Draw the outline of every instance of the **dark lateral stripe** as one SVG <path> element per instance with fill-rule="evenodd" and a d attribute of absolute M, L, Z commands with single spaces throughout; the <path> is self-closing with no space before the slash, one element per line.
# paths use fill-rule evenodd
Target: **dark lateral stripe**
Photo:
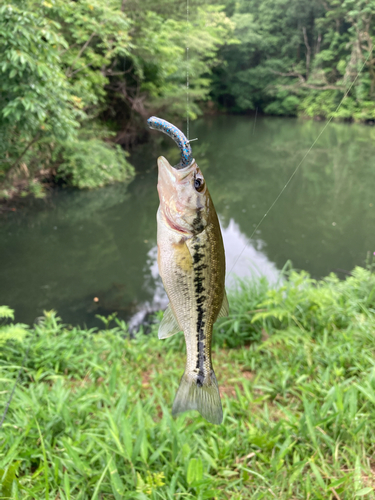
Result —
<path fill-rule="evenodd" d="M 206 310 L 204 306 L 207 296 L 203 293 L 205 290 L 203 283 L 205 279 L 203 275 L 203 270 L 208 266 L 201 261 L 205 257 L 204 250 L 204 245 L 200 245 L 198 241 L 193 247 L 194 251 L 193 256 L 193 261 L 195 294 L 195 298 L 197 315 L 196 329 L 197 351 L 197 358 L 196 363 L 197 377 L 196 381 L 197 385 L 201 387 L 203 385 L 205 377 L 205 363 L 206 359 L 205 352 L 206 342 L 205 344 L 206 337 L 204 333 L 205 319 Z M 197 229 L 201 229 L 202 225 L 200 210 L 197 211 L 197 216 L 194 220 L 193 226 Z"/>

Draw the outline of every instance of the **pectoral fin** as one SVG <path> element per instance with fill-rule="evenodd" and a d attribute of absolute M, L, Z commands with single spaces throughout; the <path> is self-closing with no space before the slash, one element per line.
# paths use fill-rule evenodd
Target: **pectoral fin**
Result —
<path fill-rule="evenodd" d="M 158 339 L 164 339 L 172 336 L 181 331 L 181 329 L 169 304 L 166 310 L 165 310 L 163 318 L 159 327 L 158 334 Z"/>
<path fill-rule="evenodd" d="M 229 314 L 229 305 L 227 295 L 225 290 L 224 292 L 224 296 L 222 306 L 220 311 L 218 315 L 218 319 L 223 317 L 227 317 Z"/>

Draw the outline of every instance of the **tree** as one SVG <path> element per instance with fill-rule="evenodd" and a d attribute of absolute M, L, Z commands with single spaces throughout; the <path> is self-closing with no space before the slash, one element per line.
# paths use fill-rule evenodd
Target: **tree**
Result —
<path fill-rule="evenodd" d="M 2 56 L 0 67 L 1 74 L 0 83 L 0 113 L 1 127 L 0 156 L 3 160 L 2 167 L 2 175 L 9 179 L 16 174 L 21 162 L 32 157 L 32 146 L 36 152 L 40 148 L 48 148 L 45 141 L 66 140 L 73 139 L 77 133 L 80 112 L 65 76 L 61 70 L 58 47 L 67 47 L 64 38 L 58 33 L 59 25 L 35 13 L 21 9 L 14 5 L 6 5 L 0 8 L 0 52 Z"/>
<path fill-rule="evenodd" d="M 228 2 L 236 26 L 235 33 L 240 43 L 221 48 L 220 55 L 226 63 L 214 71 L 214 81 L 212 96 L 224 107 L 237 111 L 246 111 L 259 107 L 264 113 L 277 114 L 303 114 L 313 117 L 370 120 L 375 118 L 374 94 L 375 82 L 374 56 L 369 56 L 372 51 L 374 32 L 373 22 L 374 0 L 347 0 L 340 2 L 333 0 L 266 0 L 262 2 L 241 0 L 233 6 L 233 2 Z M 360 75 L 339 109 L 339 105 L 361 70 Z M 366 65 L 361 67 L 368 56 Z"/>
<path fill-rule="evenodd" d="M 149 0 L 131 0 L 120 2 L 113 0 L 44 0 L 11 0 L 0 11 L 1 84 L 0 111 L 1 140 L 0 180 L 7 195 L 11 192 L 10 183 L 21 183 L 23 190 L 27 182 L 35 192 L 40 193 L 40 185 L 34 180 L 52 174 L 77 187 L 96 187 L 115 180 L 123 180 L 131 175 L 132 170 L 123 153 L 115 144 L 127 145 L 144 133 L 145 119 L 149 114 L 157 113 L 174 120 L 186 116 L 186 78 L 188 69 L 190 81 L 190 98 L 189 115 L 194 119 L 200 112 L 199 103 L 208 98 L 210 88 L 212 68 L 218 63 L 217 51 L 229 38 L 233 25 L 218 6 L 191 0 L 191 19 L 186 20 L 186 3 L 166 0 L 156 3 Z M 188 60 L 185 53 L 189 45 Z"/>

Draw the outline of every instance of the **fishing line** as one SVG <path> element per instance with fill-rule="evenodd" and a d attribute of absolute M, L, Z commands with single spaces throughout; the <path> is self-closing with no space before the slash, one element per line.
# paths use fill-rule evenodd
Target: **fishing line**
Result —
<path fill-rule="evenodd" d="M 333 119 L 333 114 L 327 122 L 310 147 L 305 154 L 291 175 L 282 189 L 266 212 L 260 220 L 253 231 L 248 241 L 232 265 L 230 270 L 227 275 L 227 277 L 230 275 L 238 261 L 249 244 L 254 235 L 269 213 L 273 208 L 276 204 L 292 180 L 295 176 L 302 164 L 306 158 L 327 128 Z M 343 102 L 348 95 L 353 86 L 356 82 L 372 53 L 372 48 L 355 78 L 345 93 L 342 99 L 336 109 L 334 113 L 337 113 L 341 106 Z"/>
<path fill-rule="evenodd" d="M 19 369 L 16 380 L 14 384 L 3 413 L 0 423 L 0 429 L 1 429 L 4 422 L 11 403 L 18 383 L 27 360 L 32 341 L 34 337 L 35 333 L 35 328 L 34 326 L 34 331 L 30 339 L 30 341 L 24 357 L 20 368 Z"/>

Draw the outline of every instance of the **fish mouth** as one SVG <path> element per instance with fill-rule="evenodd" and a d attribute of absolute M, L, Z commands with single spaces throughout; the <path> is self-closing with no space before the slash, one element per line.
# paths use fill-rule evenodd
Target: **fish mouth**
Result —
<path fill-rule="evenodd" d="M 195 163 L 195 161 L 186 166 L 182 168 L 177 168 L 171 165 L 165 157 L 160 156 L 157 161 L 159 172 L 166 171 L 169 173 L 170 177 L 176 180 L 183 180 L 190 172 L 192 168 Z"/>
<path fill-rule="evenodd" d="M 163 214 L 166 222 L 171 229 L 186 236 L 189 234 L 188 230 L 173 219 L 176 219 L 171 216 L 171 206 L 179 205 L 179 201 L 176 195 L 178 187 L 191 172 L 191 165 L 188 166 L 181 169 L 176 169 L 172 166 L 169 163 L 162 155 L 157 161 L 158 165 L 159 175 L 157 189 L 158 189 L 161 208 Z"/>
<path fill-rule="evenodd" d="M 163 194 L 162 191 L 175 191 L 177 185 L 184 181 L 184 179 L 190 175 L 192 167 L 195 163 L 181 169 L 177 169 L 169 164 L 168 160 L 161 156 L 157 160 L 159 173 L 158 182 L 158 188 L 159 194 Z"/>

